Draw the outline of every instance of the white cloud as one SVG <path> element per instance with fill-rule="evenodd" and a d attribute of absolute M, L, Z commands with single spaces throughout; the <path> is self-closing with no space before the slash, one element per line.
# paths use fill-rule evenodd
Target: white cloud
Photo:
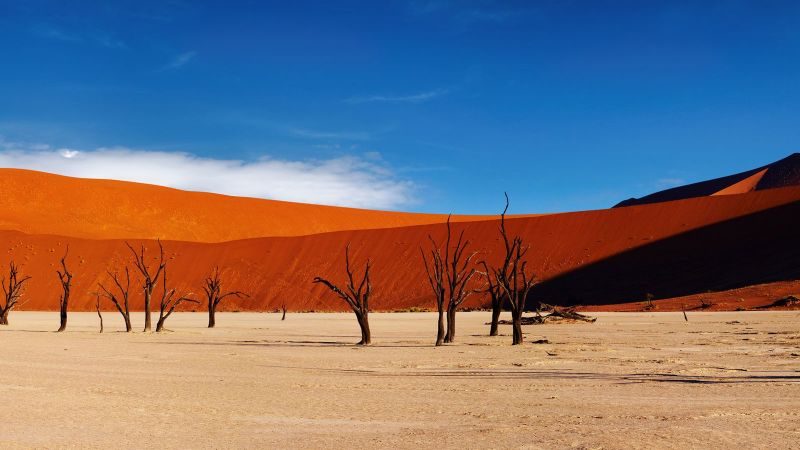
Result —
<path fill-rule="evenodd" d="M 436 89 L 430 91 L 407 95 L 401 95 L 397 96 L 393 95 L 376 95 L 364 97 L 353 97 L 345 100 L 345 102 L 354 104 L 363 103 L 379 102 L 396 103 L 421 103 L 449 93 L 450 89 Z"/>
<path fill-rule="evenodd" d="M 372 153 L 366 157 L 344 156 L 331 159 L 298 161 L 266 158 L 250 161 L 205 158 L 187 153 L 137 150 L 125 148 L 102 148 L 87 151 L 63 148 L 53 150 L 45 146 L 22 145 L 4 141 L 0 137 L 0 167 L 21 168 L 84 178 L 111 179 L 147 183 L 187 190 L 300 202 L 364 208 L 393 209 L 413 203 L 415 187 L 412 182 L 397 178 L 389 168 Z"/>

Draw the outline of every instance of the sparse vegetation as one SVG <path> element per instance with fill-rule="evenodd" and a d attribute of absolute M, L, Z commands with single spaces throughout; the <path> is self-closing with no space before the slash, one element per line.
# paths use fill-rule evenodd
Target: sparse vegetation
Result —
<path fill-rule="evenodd" d="M 156 328 L 156 332 L 160 332 L 164 330 L 164 324 L 167 319 L 182 302 L 189 302 L 199 304 L 199 301 L 191 298 L 187 295 L 178 295 L 176 288 L 168 288 L 167 281 L 167 272 L 165 268 L 162 276 L 163 288 L 160 304 L 159 317 Z"/>
<path fill-rule="evenodd" d="M 113 292 L 100 283 L 98 285 L 101 291 L 101 295 L 109 299 L 121 315 L 122 315 L 127 332 L 132 332 L 132 327 L 130 317 L 129 301 L 130 281 L 130 275 L 128 267 L 126 265 L 124 269 L 125 277 L 124 283 L 120 278 L 117 271 L 107 271 L 108 274 L 119 292 L 118 294 Z"/>
<path fill-rule="evenodd" d="M 654 309 L 654 305 L 653 303 L 654 295 L 651 293 L 647 293 L 645 296 L 645 304 L 644 309 L 645 311 L 649 311 Z"/>
<path fill-rule="evenodd" d="M 68 245 L 63 256 L 60 261 L 62 270 L 56 270 L 62 289 L 62 293 L 60 299 L 60 326 L 57 332 L 62 332 L 66 329 L 67 323 L 68 304 L 69 302 L 73 274 L 67 269 L 66 260 L 69 250 Z"/>
<path fill-rule="evenodd" d="M 350 256 L 350 244 L 345 245 L 345 268 L 347 279 L 344 291 L 337 286 L 326 279 L 319 277 L 314 278 L 313 283 L 319 283 L 324 285 L 343 300 L 347 303 L 356 316 L 361 332 L 361 339 L 356 345 L 371 345 L 371 335 L 368 318 L 369 310 L 369 301 L 372 291 L 370 276 L 371 261 L 367 259 L 364 272 L 361 280 L 356 288 L 353 270 L 351 269 Z"/>
<path fill-rule="evenodd" d="M 25 282 L 32 278 L 29 276 L 20 277 L 19 272 L 19 265 L 18 267 L 12 259 L 9 264 L 9 274 L 7 279 L 4 277 L 0 282 L 4 295 L 4 304 L 0 306 L 0 325 L 9 325 L 8 317 L 10 312 L 18 303 L 23 294 L 23 290 Z"/>
<path fill-rule="evenodd" d="M 100 324 L 100 328 L 99 332 L 103 334 L 104 328 L 103 319 L 101 311 L 100 295 L 96 293 L 96 301 L 95 305 L 97 316 L 98 314 Z"/>
<path fill-rule="evenodd" d="M 508 195 L 504 194 L 506 201 L 504 210 L 501 214 L 500 231 L 505 251 L 503 262 L 499 267 L 492 269 L 496 284 L 500 287 L 503 296 L 508 299 L 512 315 L 512 324 L 513 330 L 512 345 L 518 345 L 523 343 L 523 335 L 521 325 L 522 314 L 525 308 L 528 295 L 535 282 L 534 273 L 527 271 L 527 261 L 525 257 L 529 249 L 520 236 L 516 236 L 510 239 L 506 227 L 505 218 L 509 205 Z"/>
<path fill-rule="evenodd" d="M 147 262 L 145 254 L 145 246 L 141 245 L 139 253 L 127 242 L 125 243 L 133 255 L 134 264 L 142 276 L 143 280 L 143 284 L 145 319 L 144 331 L 151 331 L 151 304 L 152 294 L 161 274 L 166 267 L 166 262 L 164 258 L 164 251 L 162 243 L 159 239 L 157 242 L 159 250 L 158 268 L 153 271 Z"/>
<path fill-rule="evenodd" d="M 435 296 L 438 314 L 438 322 L 436 346 L 455 341 L 455 323 L 457 310 L 468 297 L 478 291 L 467 288 L 477 269 L 471 266 L 471 261 L 478 252 L 466 254 L 466 250 L 469 245 L 469 241 L 464 239 L 464 229 L 460 233 L 454 247 L 451 248 L 451 218 L 449 215 L 446 222 L 446 237 L 444 247 L 444 255 L 435 240 L 430 235 L 428 238 L 432 244 L 430 264 L 425 256 L 424 251 L 420 248 L 429 282 Z M 444 308 L 447 304 L 447 322 L 446 331 L 443 336 L 444 327 L 443 322 Z"/>
<path fill-rule="evenodd" d="M 220 273 L 219 267 L 215 267 L 212 272 L 205 280 L 203 288 L 207 299 L 208 315 L 208 328 L 214 328 L 216 324 L 216 310 L 219 305 L 225 298 L 233 296 L 240 298 L 249 297 L 246 293 L 239 291 L 230 291 L 222 294 L 222 279 Z"/>

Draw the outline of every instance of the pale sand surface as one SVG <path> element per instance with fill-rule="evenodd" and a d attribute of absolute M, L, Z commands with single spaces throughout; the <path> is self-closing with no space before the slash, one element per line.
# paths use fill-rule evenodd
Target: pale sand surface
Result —
<path fill-rule="evenodd" d="M 185 448 L 265 447 L 278 448 L 446 447 L 459 448 L 688 448 L 783 448 L 800 446 L 800 312 L 734 312 L 690 313 L 687 324 L 680 313 L 599 313 L 596 324 L 565 324 L 525 327 L 527 343 L 520 347 L 510 346 L 510 327 L 503 327 L 504 336 L 487 338 L 486 312 L 459 313 L 457 344 L 434 349 L 435 315 L 428 313 L 371 314 L 374 346 L 357 349 L 357 325 L 351 314 L 289 314 L 283 323 L 276 314 L 219 313 L 217 329 L 206 330 L 204 314 L 177 313 L 168 321 L 169 334 L 122 333 L 118 314 L 105 313 L 106 333 L 98 335 L 96 314 L 72 313 L 68 332 L 56 335 L 57 313 L 11 312 L 11 326 L 0 328 L 0 447 Z M 133 322 L 138 331 L 143 316 L 136 314 Z M 551 344 L 529 343 L 546 337 Z"/>

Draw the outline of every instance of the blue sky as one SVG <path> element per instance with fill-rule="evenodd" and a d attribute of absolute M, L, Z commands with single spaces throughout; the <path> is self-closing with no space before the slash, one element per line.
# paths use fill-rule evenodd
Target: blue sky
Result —
<path fill-rule="evenodd" d="M 798 151 L 800 85 L 800 2 L 453 1 L 199 2 L 179 1 L 64 2 L 0 0 L 0 165 L 26 167 L 74 175 L 131 179 L 199 190 L 388 209 L 467 213 L 496 213 L 502 205 L 502 191 L 511 193 L 513 212 L 542 212 L 600 208 L 663 188 L 753 168 Z"/>

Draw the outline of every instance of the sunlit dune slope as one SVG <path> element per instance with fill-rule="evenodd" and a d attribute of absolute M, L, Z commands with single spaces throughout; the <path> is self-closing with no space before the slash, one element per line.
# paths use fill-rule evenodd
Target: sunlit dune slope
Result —
<path fill-rule="evenodd" d="M 0 169 L 0 229 L 20 231 L 31 234 L 51 234 L 96 239 L 132 238 L 214 242 L 269 236 L 295 236 L 352 229 L 385 228 L 444 222 L 446 215 L 377 211 L 296 203 L 184 191 L 146 184 L 107 180 L 81 179 L 19 169 Z M 454 221 L 486 219 L 480 216 L 455 216 Z"/>
<path fill-rule="evenodd" d="M 740 194 L 706 197 L 624 208 L 509 219 L 509 231 L 521 234 L 531 245 L 530 264 L 542 280 L 541 300 L 590 304 L 640 300 L 652 280 L 655 295 L 687 295 L 711 289 L 725 289 L 795 276 L 800 267 L 795 219 L 800 216 L 800 188 L 782 188 Z M 216 265 L 221 267 L 226 287 L 247 291 L 252 298 L 227 302 L 224 310 L 271 310 L 286 302 L 291 310 L 343 310 L 344 304 L 311 280 L 319 274 L 339 283 L 343 278 L 343 247 L 351 241 L 354 264 L 361 269 L 367 256 L 373 259 L 374 310 L 433 306 L 420 258 L 420 246 L 428 247 L 427 235 L 442 240 L 444 224 L 384 229 L 354 230 L 305 236 L 260 238 L 218 243 L 164 241 L 169 259 L 169 278 L 182 290 L 198 293 L 204 276 Z M 131 261 L 128 251 L 121 240 L 90 240 L 5 231 L 0 233 L 3 252 L 0 264 L 5 265 L 12 255 L 23 267 L 23 272 L 32 275 L 22 309 L 56 310 L 60 290 L 55 273 L 57 261 L 69 243 L 69 262 L 75 274 L 71 310 L 93 309 L 97 283 L 107 281 L 106 270 Z M 497 220 L 457 223 L 456 230 L 464 229 L 473 249 L 481 252 L 478 258 L 496 262 L 500 251 Z M 547 290 L 548 284 L 578 274 L 568 289 Z M 140 289 L 132 289 L 133 307 L 142 308 Z M 612 284 L 606 290 L 593 288 L 598 281 Z M 468 303 L 474 306 L 484 301 L 477 295 Z M 718 227 L 722 227 L 717 239 L 708 239 Z M 590 267 L 590 275 L 581 279 L 580 271 Z M 156 247 L 153 241 L 146 242 L 152 256 Z M 633 254 L 633 267 L 624 258 Z M 575 298 L 563 298 L 565 292 Z M 743 220 L 741 229 L 734 225 Z M 608 292 L 619 297 L 608 298 Z"/>

